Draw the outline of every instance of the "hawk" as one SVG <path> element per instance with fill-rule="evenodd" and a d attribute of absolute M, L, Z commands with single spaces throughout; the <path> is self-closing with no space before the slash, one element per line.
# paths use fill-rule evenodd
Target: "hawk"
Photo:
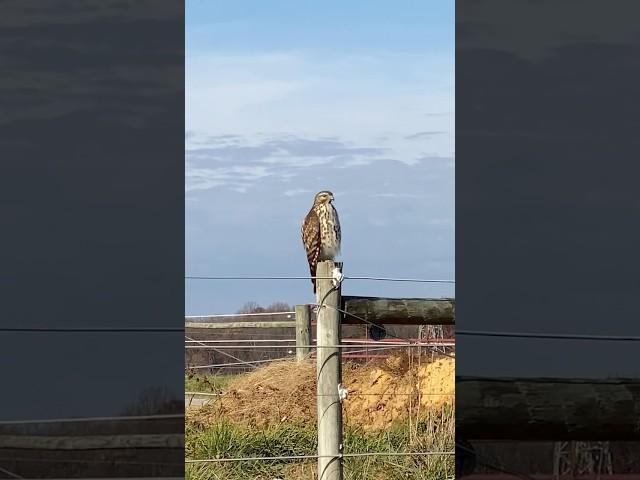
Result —
<path fill-rule="evenodd" d="M 337 211 L 332 204 L 334 197 L 331 191 L 322 191 L 317 193 L 314 199 L 314 203 L 311 209 L 304 219 L 302 227 L 302 240 L 306 252 L 310 270 L 311 277 L 315 277 L 318 262 L 326 260 L 333 260 L 340 251 L 341 239 L 341 230 Z M 314 293 L 316 293 L 316 283 L 315 278 L 312 278 Z"/>

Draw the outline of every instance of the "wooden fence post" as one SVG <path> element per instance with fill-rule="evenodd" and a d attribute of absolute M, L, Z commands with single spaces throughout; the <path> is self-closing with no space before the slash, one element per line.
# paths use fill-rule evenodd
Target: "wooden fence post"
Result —
<path fill-rule="evenodd" d="M 317 344 L 317 399 L 318 445 L 318 480 L 343 480 L 342 447 L 342 406 L 338 391 L 339 385 L 342 381 L 341 360 L 341 348 L 335 347 L 341 343 L 341 313 L 336 309 L 340 307 L 341 295 L 341 289 L 339 284 L 334 288 L 333 281 L 321 277 L 332 277 L 334 268 L 342 269 L 342 264 L 331 261 L 323 261 L 318 264 L 317 271 L 317 303 L 323 303 L 318 309 L 316 338 Z"/>
<path fill-rule="evenodd" d="M 311 338 L 310 331 L 311 333 L 311 324 L 310 305 L 296 305 L 295 308 L 296 334 L 296 358 L 298 362 L 303 361 L 308 358 L 310 352 Z"/>

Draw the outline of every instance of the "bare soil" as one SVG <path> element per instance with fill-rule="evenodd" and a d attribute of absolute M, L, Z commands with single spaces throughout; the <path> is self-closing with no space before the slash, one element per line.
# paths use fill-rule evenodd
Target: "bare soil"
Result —
<path fill-rule="evenodd" d="M 455 388 L 455 361 L 452 357 L 411 356 L 407 354 L 399 354 L 381 361 L 361 366 L 346 363 L 343 367 L 343 379 L 349 395 L 343 403 L 343 416 L 346 426 L 359 427 L 368 431 L 385 429 L 395 422 L 407 420 L 410 415 L 417 420 L 454 403 Z M 307 423 L 316 421 L 316 368 L 315 361 L 299 363 L 287 360 L 273 363 L 247 374 L 241 375 L 229 384 L 224 395 L 209 405 L 189 411 L 189 421 L 206 426 L 223 420 L 241 424 L 261 427 L 285 423 Z"/>

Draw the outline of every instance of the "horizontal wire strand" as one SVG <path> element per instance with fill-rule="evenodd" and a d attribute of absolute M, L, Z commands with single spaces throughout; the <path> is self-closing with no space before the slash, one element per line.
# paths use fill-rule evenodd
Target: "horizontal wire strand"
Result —
<path fill-rule="evenodd" d="M 217 368 L 221 368 L 233 366 L 238 366 L 247 365 L 253 368 L 253 364 L 274 362 L 286 360 L 288 358 L 277 358 L 275 359 L 271 359 L 257 360 L 249 362 L 244 361 L 238 362 L 232 362 L 221 364 L 199 365 L 189 365 L 184 368 L 188 369 L 198 369 Z"/>
<path fill-rule="evenodd" d="M 143 461 L 132 461 L 121 459 L 114 461 L 114 459 L 104 459 L 104 460 L 83 458 L 47 458 L 19 457 L 11 456 L 11 461 L 22 462 L 65 463 L 96 464 L 136 465 L 153 466 L 173 466 L 177 467 L 184 466 L 184 462 Z M 129 480 L 137 480 L 148 478 L 157 478 L 155 477 L 105 477 L 108 478 L 121 478 Z M 165 480 L 170 480 L 175 477 L 156 477 Z M 98 477 L 91 480 L 100 480 L 102 477 Z"/>
<path fill-rule="evenodd" d="M 361 280 L 378 281 L 399 282 L 422 283 L 435 283 L 456 284 L 455 280 L 443 279 L 426 279 L 404 278 L 378 277 L 362 276 L 346 276 L 343 278 L 350 280 Z"/>
<path fill-rule="evenodd" d="M 349 396 L 374 396 L 378 397 L 393 396 L 412 396 L 421 397 L 444 396 L 455 396 L 455 392 L 441 392 L 419 393 L 397 392 L 385 392 L 380 394 L 372 393 L 364 393 L 352 391 L 348 391 L 347 400 Z M 207 396 L 213 396 L 222 397 L 227 394 L 224 392 L 219 393 L 199 392 L 185 392 L 186 396 L 194 397 L 200 394 Z M 296 395 L 304 395 L 318 397 L 338 397 L 338 393 L 332 394 L 318 394 L 314 392 L 297 392 Z M 285 398 L 290 398 L 290 395 L 286 394 L 278 394 L 276 395 L 271 391 L 268 396 L 277 396 Z"/>
<path fill-rule="evenodd" d="M 246 313 L 224 314 L 201 315 L 197 315 L 185 316 L 185 319 L 212 318 L 240 317 L 251 316 L 262 316 L 285 315 L 295 315 L 295 310 L 290 312 L 264 312 Z"/>
<path fill-rule="evenodd" d="M 380 328 L 384 328 L 382 326 L 349 312 L 343 309 L 330 305 L 326 305 L 326 306 L 344 314 L 353 317 L 366 324 Z M 391 336 L 398 339 L 403 340 L 411 345 L 416 344 L 411 339 L 398 336 L 387 332 L 387 335 Z M 455 355 L 448 354 L 445 352 L 438 352 L 441 354 L 450 358 L 455 358 Z M 434 349 L 438 347 L 425 347 Z"/>
<path fill-rule="evenodd" d="M 351 453 L 345 453 L 334 455 L 295 455 L 283 456 L 261 457 L 247 457 L 225 458 L 199 459 L 185 459 L 185 463 L 210 463 L 223 462 L 246 461 L 261 461 L 284 460 L 307 459 L 332 458 L 345 458 L 354 457 L 377 456 L 437 456 L 455 455 L 455 451 L 435 451 L 431 452 L 373 452 Z"/>
<path fill-rule="evenodd" d="M 222 349 L 237 349 L 241 350 L 250 349 L 248 350 L 265 348 L 272 349 L 279 348 L 277 349 L 322 348 L 356 348 L 369 347 L 370 349 L 383 348 L 390 348 L 421 347 L 425 348 L 438 346 L 445 347 L 450 345 L 439 343 L 435 344 L 427 343 L 408 343 L 404 344 L 385 344 L 378 346 L 370 344 L 350 344 L 328 345 L 319 345 L 315 344 L 307 345 L 283 345 L 271 344 L 249 345 L 217 345 L 213 346 L 207 345 L 186 345 L 184 349 L 209 349 L 213 350 Z"/>
<path fill-rule="evenodd" d="M 185 340 L 185 343 L 198 343 L 205 344 L 212 343 L 216 344 L 227 343 L 251 343 L 256 342 L 260 343 L 271 342 L 296 342 L 296 338 L 290 339 L 252 339 L 244 338 L 246 339 L 210 340 L 203 339 L 201 340 Z M 397 345 L 400 343 L 390 340 L 382 340 L 378 341 L 374 340 L 352 339 L 343 339 L 342 342 L 349 342 L 355 346 L 372 345 L 372 346 L 383 345 L 383 346 L 390 345 Z M 452 339 L 445 339 L 440 342 L 432 341 L 431 343 L 440 345 L 447 343 L 454 343 Z M 421 339 L 412 339 L 412 341 L 419 342 Z"/>
<path fill-rule="evenodd" d="M 241 363 L 242 363 L 253 366 L 255 365 L 255 363 L 250 361 L 246 361 L 234 355 L 228 353 L 218 348 L 205 345 L 205 344 L 200 343 L 199 347 L 194 347 L 197 348 L 204 348 L 208 349 L 210 348 L 219 353 L 223 355 L 233 359 Z M 194 340 L 190 337 L 186 336 L 184 337 L 189 340 Z"/>
<path fill-rule="evenodd" d="M 188 280 L 309 280 L 316 279 L 329 280 L 333 277 L 322 277 L 300 276 L 185 276 L 184 278 Z"/>
<path fill-rule="evenodd" d="M 105 421 L 133 421 L 142 420 L 161 419 L 184 418 L 184 414 L 158 414 L 156 415 L 126 416 L 94 417 L 59 418 L 50 419 L 8 420 L 4 421 L 0 420 L 0 426 L 9 425 L 43 424 L 56 423 L 98 422 Z"/>
<path fill-rule="evenodd" d="M 221 368 L 225 368 L 231 366 L 237 366 L 245 364 L 256 363 L 264 363 L 280 361 L 289 361 L 294 360 L 294 357 L 281 357 L 273 359 L 268 359 L 252 361 L 245 361 L 241 360 L 238 362 L 220 364 L 206 365 L 192 365 L 185 367 L 188 369 Z M 363 353 L 379 351 L 392 349 L 397 347 L 391 346 L 384 347 L 380 347 L 374 350 L 373 349 L 359 350 L 354 351 L 346 352 L 346 355 L 357 353 Z M 373 356 L 376 353 L 372 353 Z"/>
<path fill-rule="evenodd" d="M 333 277 L 292 276 L 291 276 L 185 276 L 184 278 L 188 280 L 315 280 L 332 280 Z M 382 277 L 364 276 L 344 276 L 343 279 L 354 280 L 364 280 L 377 281 L 400 282 L 423 283 L 441 283 L 454 284 L 456 280 L 444 279 L 425 279 L 403 278 Z"/>
<path fill-rule="evenodd" d="M 456 335 L 469 336 L 498 337 L 521 338 L 549 339 L 568 340 L 625 341 L 640 341 L 640 336 L 620 336 L 589 334 L 582 335 L 580 334 L 567 334 L 545 333 L 510 332 L 492 331 L 477 331 L 462 330 L 456 331 Z"/>
<path fill-rule="evenodd" d="M 146 328 L 142 327 L 138 328 L 135 327 L 131 328 L 68 328 L 61 327 L 59 328 L 51 327 L 0 327 L 0 332 L 31 332 L 54 333 L 175 333 L 180 332 L 184 333 L 184 327 L 180 328 Z"/>

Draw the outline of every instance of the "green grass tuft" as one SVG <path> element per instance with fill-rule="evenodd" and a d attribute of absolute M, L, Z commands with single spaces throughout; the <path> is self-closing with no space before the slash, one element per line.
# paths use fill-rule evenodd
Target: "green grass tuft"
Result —
<path fill-rule="evenodd" d="M 257 429 L 222 422 L 209 427 L 201 427 L 188 424 L 186 428 L 186 457 L 192 459 L 282 456 L 316 454 L 317 444 L 315 425 L 298 426 L 286 425 Z M 360 428 L 347 430 L 344 437 L 345 453 L 453 451 L 454 447 L 453 408 L 448 408 L 430 414 L 410 430 L 407 423 L 397 424 L 383 432 L 366 432 Z M 439 480 L 453 477 L 455 462 L 454 455 L 441 456 L 375 456 L 344 459 L 344 480 L 409 480 Z M 248 461 L 219 463 L 188 464 L 185 471 L 187 480 L 208 480 L 212 479 L 237 480 L 316 479 L 316 459 L 301 460 Z"/>

